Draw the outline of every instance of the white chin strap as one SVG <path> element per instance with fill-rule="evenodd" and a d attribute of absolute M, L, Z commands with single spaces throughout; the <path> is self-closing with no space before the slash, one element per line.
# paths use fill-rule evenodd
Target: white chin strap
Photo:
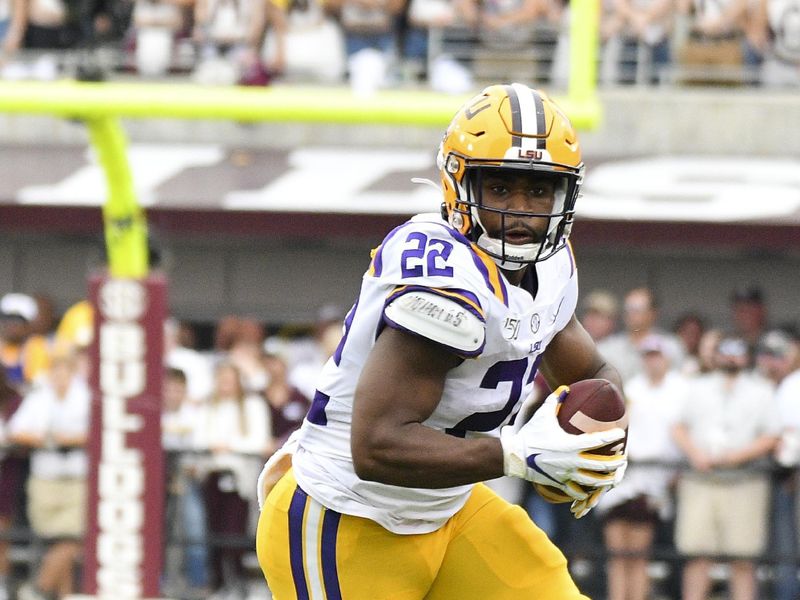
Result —
<path fill-rule="evenodd" d="M 536 257 L 539 250 L 539 244 L 535 243 L 517 245 L 506 243 L 503 245 L 502 241 L 495 238 L 491 238 L 484 232 L 479 237 L 476 243 L 481 248 L 487 251 L 499 267 L 505 270 L 513 271 L 522 269 L 532 262 Z M 504 255 L 505 259 L 498 258 Z"/>
<path fill-rule="evenodd" d="M 477 208 L 471 207 L 472 218 L 480 227 L 483 231 L 476 242 L 479 247 L 487 251 L 499 267 L 503 269 L 513 271 L 522 269 L 535 260 L 540 250 L 540 243 L 533 243 L 518 245 L 507 243 L 503 244 L 503 241 L 489 236 L 485 231 L 485 227 L 481 223 Z"/>

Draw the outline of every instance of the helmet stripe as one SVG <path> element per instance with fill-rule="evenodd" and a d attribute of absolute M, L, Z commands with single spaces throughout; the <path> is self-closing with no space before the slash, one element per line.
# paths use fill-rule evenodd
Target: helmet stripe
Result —
<path fill-rule="evenodd" d="M 537 149 L 546 149 L 546 140 L 544 136 L 546 134 L 545 111 L 541 96 L 537 90 L 531 89 L 534 99 L 536 118 L 537 135 L 541 136 L 537 140 Z"/>
<path fill-rule="evenodd" d="M 522 143 L 521 137 L 513 134 L 523 132 L 522 121 L 522 117 L 519 98 L 516 90 L 513 85 L 505 85 L 504 87 L 510 102 L 511 113 L 512 121 L 512 147 L 521 147 Z"/>
<path fill-rule="evenodd" d="M 530 136 L 519 145 L 532 149 L 546 150 L 546 128 L 544 104 L 541 96 L 538 91 L 516 83 L 511 85 L 519 112 L 519 129 L 515 128 L 517 132 Z M 508 96 L 511 97 L 511 91 Z"/>

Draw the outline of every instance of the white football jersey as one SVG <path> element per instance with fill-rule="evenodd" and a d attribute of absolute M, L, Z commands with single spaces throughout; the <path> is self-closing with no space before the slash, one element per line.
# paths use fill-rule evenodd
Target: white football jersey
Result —
<path fill-rule="evenodd" d="M 404 534 L 426 533 L 438 529 L 465 504 L 472 485 L 440 489 L 408 488 L 361 480 L 354 472 L 350 443 L 353 396 L 363 367 L 377 337 L 386 325 L 431 339 L 465 358 L 463 362 L 447 374 L 441 401 L 424 425 L 458 437 L 499 436 L 500 428 L 511 421 L 524 398 L 531 394 L 540 356 L 556 333 L 565 327 L 574 313 L 577 300 L 577 273 L 569 246 L 534 267 L 539 284 L 534 298 L 529 291 L 509 284 L 492 259 L 436 215 L 419 215 L 392 231 L 374 253 L 357 301 L 345 318 L 344 335 L 335 353 L 322 370 L 314 402 L 297 438 L 298 446 L 292 463 L 299 486 L 323 505 L 339 512 L 371 519 L 393 532 Z"/>

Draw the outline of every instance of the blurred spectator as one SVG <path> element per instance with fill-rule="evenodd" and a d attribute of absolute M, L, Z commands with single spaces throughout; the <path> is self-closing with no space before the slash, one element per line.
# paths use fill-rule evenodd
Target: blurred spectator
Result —
<path fill-rule="evenodd" d="M 197 81 L 206 84 L 233 84 L 238 82 L 244 74 L 260 63 L 260 52 L 267 21 L 267 3 L 263 0 L 196 0 L 195 13 L 195 39 L 201 48 L 198 64 L 194 74 Z"/>
<path fill-rule="evenodd" d="M 782 468 L 776 471 L 773 483 L 772 528 L 771 551 L 778 557 L 772 599 L 777 600 L 796 600 L 800 595 L 800 584 L 797 577 L 798 561 L 798 507 L 798 480 L 797 467 L 800 462 L 800 340 L 795 332 L 773 330 L 764 335 L 757 351 L 757 365 L 760 371 L 777 385 L 775 400 L 781 429 L 781 436 L 775 455 L 778 463 Z"/>
<path fill-rule="evenodd" d="M 24 22 L 18 25 L 24 32 L 21 44 L 7 50 L 13 52 L 21 48 L 45 51 L 57 51 L 72 47 L 77 41 L 79 37 L 78 29 L 70 18 L 69 7 L 63 0 L 22 0 L 19 9 L 24 16 Z M 20 63 L 10 65 L 5 69 L 4 76 L 8 78 L 23 79 L 29 78 L 45 80 L 51 80 L 57 77 L 60 68 L 56 56 L 50 53 L 40 55 L 31 66 Z"/>
<path fill-rule="evenodd" d="M 37 307 L 37 315 L 31 324 L 31 333 L 35 335 L 39 335 L 49 340 L 53 336 L 56 324 L 55 308 L 51 299 L 43 294 L 39 293 L 32 296 L 36 303 Z"/>
<path fill-rule="evenodd" d="M 760 287 L 752 285 L 734 289 L 731 294 L 730 303 L 733 331 L 747 342 L 751 355 L 755 352 L 762 336 L 767 327 L 767 310 L 764 296 Z"/>
<path fill-rule="evenodd" d="M 31 333 L 31 323 L 36 319 L 38 312 L 35 300 L 30 296 L 18 293 L 9 293 L 0 298 L 0 360 L 5 368 L 9 382 L 23 392 L 38 377 L 47 369 L 50 360 L 48 345 L 44 337 Z"/>
<path fill-rule="evenodd" d="M 222 594 L 245 597 L 241 549 L 214 543 L 225 541 L 219 536 L 244 536 L 247 532 L 250 514 L 253 484 L 257 479 L 267 453 L 273 446 L 270 434 L 271 426 L 266 402 L 258 395 L 246 394 L 240 372 L 231 363 L 222 363 L 215 369 L 215 388 L 210 400 L 201 411 L 193 441 L 196 448 L 209 450 L 211 454 L 205 465 L 204 495 L 210 535 L 217 537 L 211 540 L 211 585 Z"/>
<path fill-rule="evenodd" d="M 716 369 L 715 363 L 716 349 L 722 338 L 722 332 L 717 329 L 709 329 L 703 333 L 698 344 L 697 359 L 697 374 L 706 374 Z"/>
<path fill-rule="evenodd" d="M 133 17 L 133 23 L 135 31 L 135 63 L 139 74 L 145 77 L 160 77 L 167 73 L 173 61 L 176 43 L 179 35 L 184 31 L 186 25 L 184 17 L 183 0 L 136 0 Z"/>
<path fill-rule="evenodd" d="M 193 401 L 199 401 L 205 399 L 211 394 L 213 387 L 212 366 L 208 358 L 193 348 L 185 346 L 180 338 L 181 324 L 174 319 L 170 318 L 165 321 L 164 336 L 164 362 L 167 367 L 178 369 L 185 373 L 188 397 Z"/>
<path fill-rule="evenodd" d="M 560 6 L 555 2 L 548 0 L 490 0 L 482 3 L 479 18 L 479 25 L 487 31 L 501 31 L 506 34 L 519 36 L 524 32 L 527 26 L 541 18 L 551 18 L 555 21 L 560 15 Z"/>
<path fill-rule="evenodd" d="M 197 416 L 199 403 L 192 401 L 188 394 L 188 382 L 185 372 L 177 368 L 170 367 L 165 370 L 163 385 L 163 398 L 161 423 L 162 435 L 162 442 L 165 450 L 172 452 L 182 451 L 190 449 L 193 431 L 197 423 Z"/>
<path fill-rule="evenodd" d="M 630 464 L 623 481 L 603 497 L 597 508 L 605 523 L 604 534 L 606 547 L 611 557 L 608 566 L 608 600 L 647 600 L 650 596 L 650 583 L 647 567 L 658 523 L 669 516 L 672 510 L 669 486 L 674 476 L 674 468 L 637 462 L 675 462 L 681 456 L 671 437 L 671 428 L 688 393 L 687 381 L 676 371 L 672 370 L 664 338 L 655 334 L 644 339 L 639 348 L 643 357 L 644 371 L 633 377 L 625 386 L 629 432 L 627 447 Z"/>
<path fill-rule="evenodd" d="M 767 24 L 769 38 L 772 42 L 768 44 L 761 72 L 761 81 L 765 84 L 775 86 L 800 86 L 800 0 L 760 0 L 758 4 L 763 19 Z"/>
<path fill-rule="evenodd" d="M 498 73 L 502 73 L 504 78 L 511 80 L 543 78 L 548 76 L 550 68 L 539 73 L 540 58 L 536 52 L 530 52 L 542 37 L 549 44 L 554 43 L 558 34 L 559 25 L 568 15 L 560 0 L 487 0 L 480 3 L 480 10 L 478 18 L 480 45 L 475 55 L 474 70 L 479 74 L 491 75 L 492 79 L 496 79 Z M 541 62 L 546 62 L 546 58 L 542 57 Z"/>
<path fill-rule="evenodd" d="M 326 0 L 326 6 L 337 12 L 344 35 L 349 80 L 354 89 L 359 92 L 370 92 L 387 84 L 392 59 L 397 49 L 397 28 L 396 23 L 405 6 L 405 0 Z"/>
<path fill-rule="evenodd" d="M 170 544 L 167 548 L 165 564 L 165 585 L 175 595 L 187 585 L 193 593 L 207 593 L 207 529 L 203 502 L 194 473 L 195 457 L 187 452 L 192 449 L 192 442 L 200 411 L 200 404 L 191 400 L 188 394 L 187 378 L 184 372 L 175 368 L 167 368 L 165 372 L 163 391 L 162 434 L 163 446 L 166 452 L 166 480 L 167 502 L 165 523 Z"/>
<path fill-rule="evenodd" d="M 652 290 L 645 287 L 631 289 L 625 296 L 623 307 L 623 319 L 625 330 L 601 340 L 598 345 L 598 350 L 619 372 L 624 382 L 641 372 L 643 365 L 639 347 L 642 341 L 651 334 L 658 334 L 664 337 L 665 350 L 672 364 L 680 364 L 683 359 L 683 352 L 680 342 L 673 336 L 665 332 L 657 326 L 658 312 L 657 302 Z"/>
<path fill-rule="evenodd" d="M 702 0 L 678 0 L 678 10 L 683 20 L 688 22 L 688 36 L 678 49 L 682 64 L 700 68 L 739 67 L 756 68 L 760 64 L 766 41 L 766 27 L 755 3 L 750 0 L 723 0 L 716 2 L 709 2 Z"/>
<path fill-rule="evenodd" d="M 236 337 L 228 353 L 227 360 L 236 367 L 241 375 L 246 393 L 262 394 L 267 384 L 268 378 L 263 359 L 264 327 L 254 319 L 241 319 Z"/>
<path fill-rule="evenodd" d="M 288 57 L 287 43 L 288 21 L 288 0 L 263 0 L 264 18 L 260 33 L 255 43 L 256 55 L 245 61 L 244 69 L 239 81 L 241 85 L 267 85 L 274 77 L 283 76 L 286 72 Z M 273 50 L 271 54 L 265 52 L 266 40 L 271 41 Z"/>
<path fill-rule="evenodd" d="M 267 37 L 264 52 L 268 64 L 282 65 L 281 71 L 287 79 L 308 79 L 328 83 L 341 83 L 345 73 L 345 53 L 343 33 L 338 24 L 325 9 L 321 0 L 292 0 L 285 9 L 276 3 L 273 10 L 283 12 L 286 23 L 284 32 L 277 28 L 274 35 Z"/>
<path fill-rule="evenodd" d="M 50 597 L 64 598 L 75 592 L 75 566 L 81 555 L 81 540 L 85 529 L 87 459 L 85 447 L 89 424 L 90 392 L 85 380 L 77 376 L 75 358 L 69 355 L 57 355 L 53 360 L 48 376 L 36 389 L 25 397 L 20 407 L 8 423 L 9 437 L 13 443 L 31 448 L 31 465 L 27 488 L 29 522 L 35 534 L 48 544 L 39 569 L 31 581 L 18 590 L 18 600 L 38 600 Z"/>
<path fill-rule="evenodd" d="M 683 365 L 675 365 L 683 372 L 688 375 L 692 375 L 698 373 L 700 369 L 699 364 L 699 348 L 702 337 L 705 331 L 705 324 L 703 318 L 694 313 L 686 313 L 678 318 L 672 330 L 681 343 L 684 351 L 684 360 Z"/>
<path fill-rule="evenodd" d="M 670 63 L 670 36 L 674 11 L 674 0 L 614 0 L 610 13 L 603 20 L 605 42 L 601 56 L 602 65 L 600 78 L 604 83 L 635 82 L 657 82 L 659 72 Z"/>
<path fill-rule="evenodd" d="M 54 344 L 58 350 L 75 347 L 88 347 L 93 339 L 93 308 L 88 300 L 81 300 L 70 306 L 62 317 L 56 330 Z"/>
<path fill-rule="evenodd" d="M 271 431 L 274 445 L 269 454 L 281 447 L 292 433 L 301 426 L 311 404 L 310 400 L 289 383 L 287 365 L 283 357 L 278 354 L 265 354 L 264 363 L 269 381 L 264 393 L 270 409 Z"/>
<path fill-rule="evenodd" d="M 213 348 L 215 353 L 220 356 L 225 356 L 230 350 L 239 334 L 240 324 L 240 317 L 233 315 L 227 315 L 219 319 L 214 330 L 214 335 Z"/>
<path fill-rule="evenodd" d="M 306 351 L 297 360 L 294 365 L 290 365 L 289 382 L 307 397 L 309 401 L 313 400 L 316 390 L 316 383 L 318 375 L 325 363 L 334 353 L 342 337 L 342 329 L 343 325 L 340 308 L 332 305 L 326 305 L 319 310 L 312 337 L 306 341 Z"/>
<path fill-rule="evenodd" d="M 197 335 L 194 326 L 190 323 L 186 321 L 178 321 L 177 326 L 177 340 L 179 345 L 186 348 L 197 349 L 198 342 L 197 339 Z"/>
<path fill-rule="evenodd" d="M 8 600 L 9 596 L 8 587 L 8 579 L 10 571 L 9 550 L 9 542 L 1 537 L 7 534 L 17 514 L 19 497 L 19 491 L 23 484 L 24 466 L 19 457 L 14 454 L 9 447 L 7 427 L 8 422 L 18 408 L 21 400 L 19 394 L 7 381 L 5 370 L 0 369 L 0 453 L 0 509 L 0 600 Z"/>
<path fill-rule="evenodd" d="M 290 0 L 267 0 L 266 5 L 266 25 L 272 32 L 271 38 L 275 39 L 276 54 L 267 61 L 267 66 L 271 72 L 277 75 L 285 72 L 287 61 L 286 36 L 288 28 L 288 5 Z M 262 33 L 262 50 L 264 41 Z"/>
<path fill-rule="evenodd" d="M 409 61 L 417 66 L 420 71 L 424 71 L 428 58 L 428 45 L 430 30 L 447 28 L 456 26 L 473 28 L 477 25 L 478 11 L 478 3 L 474 0 L 410 0 L 406 3 L 403 15 L 404 26 L 402 32 L 401 54 L 405 61 Z"/>
<path fill-rule="evenodd" d="M 776 402 L 783 430 L 783 436 L 779 445 L 777 455 L 778 462 L 785 466 L 800 464 L 800 336 L 795 328 L 785 331 L 777 330 L 769 333 L 763 338 L 759 353 L 762 359 L 768 359 L 770 364 L 767 370 L 773 380 L 779 382 L 776 394 Z"/>
<path fill-rule="evenodd" d="M 3 69 L 16 52 L 20 48 L 24 36 L 27 23 L 27 4 L 26 0 L 0 0 L 0 74 L 2 74 Z"/>
<path fill-rule="evenodd" d="M 581 304 L 581 323 L 592 338 L 596 343 L 608 337 L 616 331 L 619 312 L 619 302 L 613 294 L 606 290 L 598 289 L 588 294 Z"/>
<path fill-rule="evenodd" d="M 88 380 L 90 365 L 88 350 L 94 335 L 94 315 L 92 306 L 88 300 L 82 300 L 70 306 L 61 319 L 55 333 L 53 343 L 54 353 L 74 353 L 78 364 L 77 369 L 80 376 Z"/>
<path fill-rule="evenodd" d="M 683 473 L 678 484 L 676 530 L 675 536 L 677 549 L 688 558 L 683 575 L 683 600 L 701 600 L 707 598 L 710 588 L 711 557 L 728 556 L 731 560 L 730 593 L 736 600 L 755 600 L 757 596 L 754 560 L 765 550 L 768 535 L 769 490 L 768 457 L 776 445 L 779 427 L 776 411 L 772 409 L 773 389 L 765 380 L 746 370 L 750 360 L 747 343 L 743 339 L 729 336 L 722 339 L 715 352 L 716 370 L 694 379 L 690 397 L 681 409 L 673 433 L 677 443 L 690 462 L 691 470 Z"/>
<path fill-rule="evenodd" d="M 69 11 L 69 22 L 74 25 L 77 31 L 77 39 L 73 46 L 82 51 L 77 54 L 78 61 L 76 67 L 75 78 L 81 81 L 103 81 L 106 77 L 105 69 L 95 51 L 100 42 L 109 41 L 118 42 L 124 32 L 115 30 L 116 21 L 115 17 L 116 5 L 120 4 L 119 0 L 65 0 Z"/>

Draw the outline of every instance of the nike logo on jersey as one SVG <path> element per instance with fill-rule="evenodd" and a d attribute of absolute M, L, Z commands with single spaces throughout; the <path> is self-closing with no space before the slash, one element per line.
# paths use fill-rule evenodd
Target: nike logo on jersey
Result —
<path fill-rule="evenodd" d="M 551 317 L 550 322 L 551 324 L 555 322 L 561 309 L 564 300 L 563 296 L 557 307 L 555 311 Z"/>

